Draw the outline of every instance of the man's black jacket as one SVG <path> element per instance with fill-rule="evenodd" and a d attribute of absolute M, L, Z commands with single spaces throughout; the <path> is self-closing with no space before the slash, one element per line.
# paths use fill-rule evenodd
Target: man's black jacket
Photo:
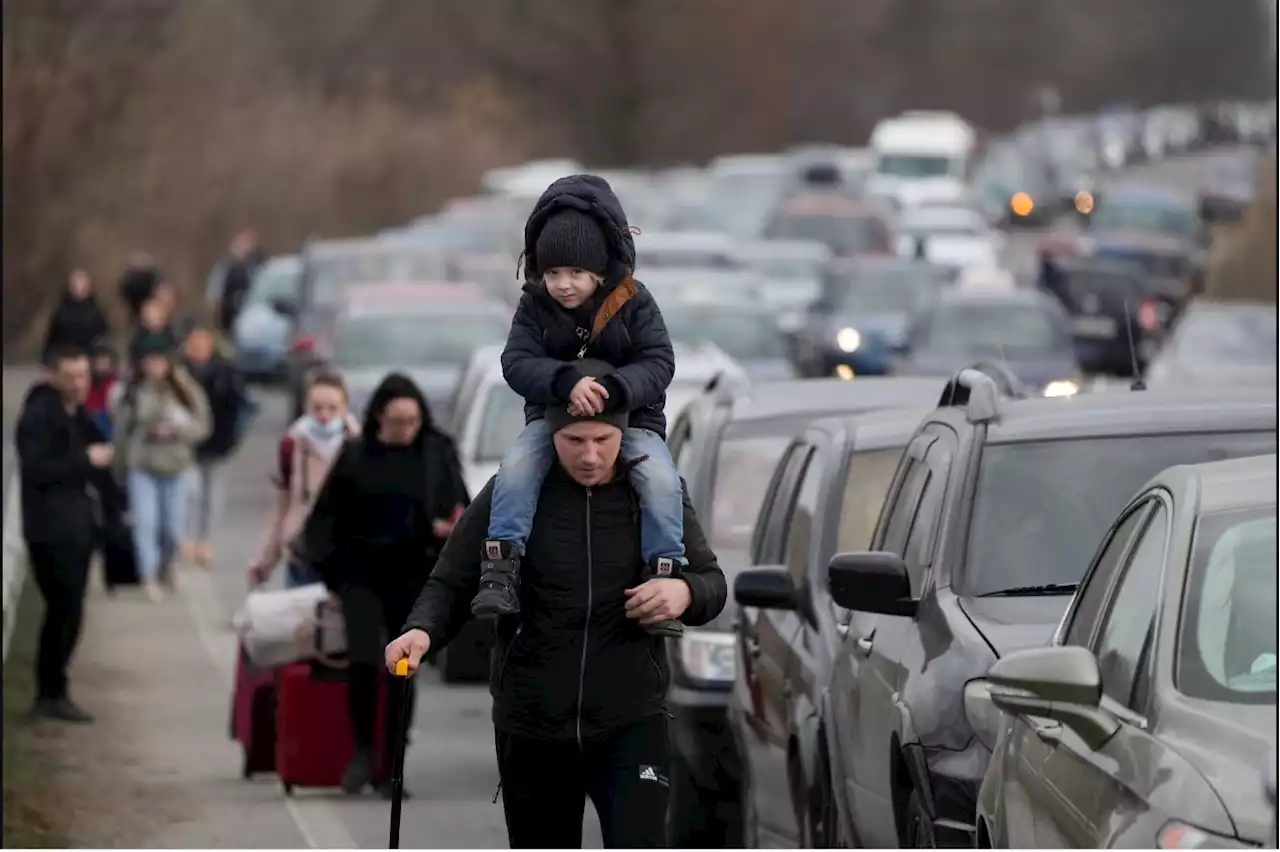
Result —
<path fill-rule="evenodd" d="M 526 422 L 542 418 L 546 405 L 566 404 L 569 389 L 579 376 L 566 362 L 576 359 L 585 341 L 582 336 L 591 329 L 594 313 L 610 294 L 631 277 L 636 259 L 634 242 L 622 206 L 606 180 L 594 175 L 573 175 L 553 182 L 539 199 L 525 227 L 525 264 L 529 274 L 501 360 L 505 381 L 526 400 Z M 611 407 L 630 411 L 630 425 L 651 430 L 665 437 L 665 393 L 674 375 L 674 350 L 661 313 L 649 291 L 631 278 L 635 293 L 607 323 L 596 340 L 588 344 L 584 357 L 606 361 L 616 369 L 608 384 L 621 389 L 623 399 L 610 399 Z M 547 294 L 536 255 L 536 240 L 548 218 L 559 209 L 574 208 L 595 217 L 605 234 L 610 259 L 604 283 L 585 307 L 577 311 L 566 310 Z"/>
<path fill-rule="evenodd" d="M 95 545 L 98 531 L 95 507 L 87 488 L 91 485 L 98 494 L 109 517 L 119 512 L 118 493 L 107 470 L 93 467 L 87 455 L 87 446 L 105 439 L 82 405 L 69 414 L 56 387 L 40 382 L 28 392 L 17 424 L 15 441 L 19 468 L 24 539 L 29 543 L 54 544 L 72 550 L 89 550 Z"/>
<path fill-rule="evenodd" d="M 490 672 L 494 724 L 497 729 L 534 738 L 585 742 L 604 737 L 646 716 L 664 712 L 669 677 L 663 639 L 650 635 L 625 614 L 625 590 L 640 585 L 642 568 L 636 501 L 624 476 L 590 489 L 575 483 L 557 464 L 545 480 L 521 567 L 520 616 L 499 619 Z M 479 587 L 480 558 L 488 527 L 493 483 L 491 479 L 459 520 L 405 625 L 428 632 L 433 650 L 445 647 L 470 617 L 470 604 Z M 690 627 L 707 623 L 722 611 L 727 592 L 725 579 L 686 495 L 684 501 L 684 538 L 689 565 L 683 577 L 691 592 L 691 603 L 680 620 Z"/>

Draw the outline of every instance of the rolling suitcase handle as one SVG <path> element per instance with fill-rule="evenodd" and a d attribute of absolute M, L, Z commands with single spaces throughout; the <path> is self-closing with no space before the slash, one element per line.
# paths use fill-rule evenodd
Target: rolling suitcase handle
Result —
<path fill-rule="evenodd" d="M 410 692 L 413 688 L 408 659 L 400 659 L 396 665 L 395 676 L 403 682 L 395 686 L 403 690 L 397 729 L 393 743 L 391 784 L 392 788 L 389 849 L 398 849 L 404 784 L 404 763 L 410 720 Z"/>

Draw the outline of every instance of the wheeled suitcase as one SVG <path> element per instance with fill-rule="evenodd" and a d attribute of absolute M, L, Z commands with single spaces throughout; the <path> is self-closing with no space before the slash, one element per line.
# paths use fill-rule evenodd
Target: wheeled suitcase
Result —
<path fill-rule="evenodd" d="M 320 661 L 290 663 L 279 670 L 276 697 L 276 741 L 275 768 L 286 794 L 292 794 L 294 787 L 337 787 L 354 751 L 347 701 L 348 686 L 345 668 Z M 390 777 L 385 746 L 386 678 L 380 676 L 375 735 L 375 764 L 372 781 L 378 783 Z"/>
<path fill-rule="evenodd" d="M 121 520 L 107 525 L 102 537 L 102 562 L 106 589 L 110 592 L 119 586 L 130 586 L 140 584 L 136 552 L 131 528 Z"/>
<path fill-rule="evenodd" d="M 275 771 L 277 669 L 258 667 L 251 662 L 243 646 L 239 646 L 231 718 L 231 735 L 242 747 L 242 777 L 249 780 L 254 774 Z"/>

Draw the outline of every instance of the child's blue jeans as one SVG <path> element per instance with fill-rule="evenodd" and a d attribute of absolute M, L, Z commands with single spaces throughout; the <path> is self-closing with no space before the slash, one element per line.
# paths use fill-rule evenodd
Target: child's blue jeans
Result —
<path fill-rule="evenodd" d="M 156 476 L 138 469 L 128 471 L 128 495 L 135 547 L 137 553 L 139 578 L 144 582 L 155 582 L 159 577 L 161 566 L 175 553 L 184 530 L 187 489 L 188 485 L 186 472 L 170 476 Z"/>
<path fill-rule="evenodd" d="M 641 514 L 641 546 L 643 559 L 648 563 L 659 557 L 684 559 L 682 483 L 666 444 L 658 434 L 648 429 L 629 428 L 624 431 L 619 461 L 649 457 L 630 468 L 630 482 L 637 495 Z M 488 539 L 512 542 L 522 554 L 531 529 L 541 487 L 556 458 L 552 437 L 545 421 L 540 419 L 527 425 L 503 458 L 493 489 Z"/>

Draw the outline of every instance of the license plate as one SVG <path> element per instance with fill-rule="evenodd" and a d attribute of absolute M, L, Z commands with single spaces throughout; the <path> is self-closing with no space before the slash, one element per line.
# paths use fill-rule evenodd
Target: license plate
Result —
<path fill-rule="evenodd" d="M 1085 337 L 1106 338 L 1112 338 L 1116 336 L 1118 329 L 1118 323 L 1111 317 L 1077 317 L 1074 321 L 1074 330 L 1077 335 Z"/>

